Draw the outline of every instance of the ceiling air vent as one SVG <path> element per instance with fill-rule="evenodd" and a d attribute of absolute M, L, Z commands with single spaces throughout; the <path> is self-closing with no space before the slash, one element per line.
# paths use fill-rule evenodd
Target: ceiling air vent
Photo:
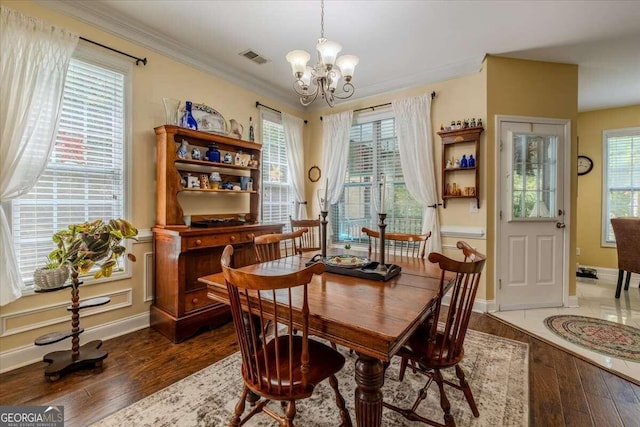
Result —
<path fill-rule="evenodd" d="M 261 65 L 271 61 L 270 60 L 262 56 L 250 49 L 240 53 L 240 55 L 260 65 Z"/>

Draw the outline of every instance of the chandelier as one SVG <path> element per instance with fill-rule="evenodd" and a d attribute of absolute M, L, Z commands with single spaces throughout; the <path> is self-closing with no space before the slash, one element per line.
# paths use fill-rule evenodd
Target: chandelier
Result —
<path fill-rule="evenodd" d="M 343 46 L 324 37 L 324 0 L 321 0 L 321 34 L 316 46 L 318 61 L 313 67 L 306 65 L 310 58 L 310 54 L 302 50 L 293 50 L 286 55 L 286 60 L 290 63 L 295 79 L 293 86 L 294 91 L 300 96 L 300 101 L 303 106 L 309 106 L 320 94 L 330 107 L 334 107 L 335 99 L 346 99 L 352 96 L 355 89 L 351 82 L 355 67 L 359 61 L 359 57 L 352 55 L 344 55 L 336 58 Z M 341 77 L 344 79 L 341 96 L 335 93 Z"/>

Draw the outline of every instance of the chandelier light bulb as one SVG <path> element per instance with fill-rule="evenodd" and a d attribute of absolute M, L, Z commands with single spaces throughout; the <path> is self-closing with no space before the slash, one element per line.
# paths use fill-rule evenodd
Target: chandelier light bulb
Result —
<path fill-rule="evenodd" d="M 313 70 L 311 66 L 306 66 L 302 75 L 300 79 L 302 83 L 303 87 L 308 88 L 311 82 L 313 71 Z"/>
<path fill-rule="evenodd" d="M 344 55 L 337 58 L 336 64 L 339 68 L 346 82 L 349 82 L 352 78 L 354 74 L 355 66 L 359 63 L 359 58 L 354 55 Z"/>
<path fill-rule="evenodd" d="M 322 62 L 325 66 L 327 70 L 331 69 L 335 63 L 337 55 L 341 51 L 342 47 L 339 43 L 334 42 L 327 39 L 320 38 L 316 47 L 320 55 Z"/>
<path fill-rule="evenodd" d="M 304 73 L 307 63 L 310 59 L 310 55 L 308 52 L 301 50 L 294 50 L 289 52 L 286 56 L 286 60 L 290 63 L 294 77 L 299 78 Z"/>

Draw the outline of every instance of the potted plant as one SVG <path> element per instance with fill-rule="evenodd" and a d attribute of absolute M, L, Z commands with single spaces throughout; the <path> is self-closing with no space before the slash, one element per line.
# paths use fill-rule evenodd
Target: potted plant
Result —
<path fill-rule="evenodd" d="M 99 268 L 94 275 L 94 278 L 109 277 L 118 265 L 118 261 L 126 252 L 126 247 L 121 244 L 124 239 L 134 239 L 137 235 L 138 231 L 134 226 L 124 219 L 109 220 L 107 223 L 99 219 L 94 221 L 71 225 L 66 229 L 59 231 L 53 235 L 53 240 L 57 247 L 48 255 L 48 262 L 43 270 L 51 270 L 66 269 L 71 275 L 74 291 L 80 283 L 78 278 L 80 274 L 86 274 L 97 264 Z M 126 253 L 127 257 L 132 261 L 136 260 L 134 254 Z"/>

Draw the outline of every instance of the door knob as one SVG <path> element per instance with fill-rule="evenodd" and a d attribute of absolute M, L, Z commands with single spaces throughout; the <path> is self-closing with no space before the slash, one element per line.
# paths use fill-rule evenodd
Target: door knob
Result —
<path fill-rule="evenodd" d="M 566 224 L 565 223 L 557 222 L 556 225 L 557 228 L 561 229 L 566 227 Z"/>

